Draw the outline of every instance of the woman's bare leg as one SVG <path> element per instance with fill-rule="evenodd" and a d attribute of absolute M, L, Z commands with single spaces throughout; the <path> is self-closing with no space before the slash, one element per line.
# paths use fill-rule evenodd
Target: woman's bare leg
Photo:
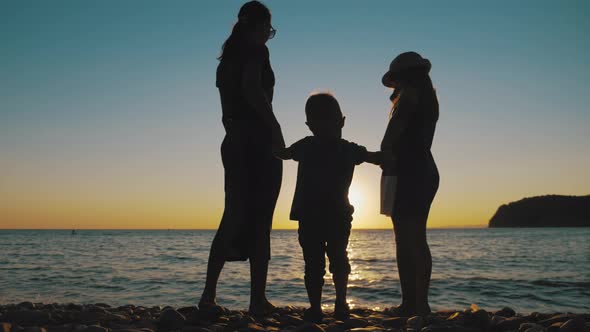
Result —
<path fill-rule="evenodd" d="M 415 250 L 416 268 L 416 306 L 417 314 L 424 315 L 430 313 L 430 308 L 428 302 L 428 294 L 432 268 L 432 259 L 430 250 L 427 242 L 426 231 L 426 223 L 428 214 L 419 220 L 416 220 L 416 246 Z"/>
<path fill-rule="evenodd" d="M 225 263 L 225 259 L 222 253 L 222 249 L 220 245 L 220 241 L 216 236 L 211 246 L 208 262 L 206 279 L 205 286 L 201 299 L 199 303 L 206 305 L 211 304 L 215 304 L 216 296 L 216 288 L 220 274 L 222 270 Z"/>
<path fill-rule="evenodd" d="M 411 225 L 407 224 L 412 221 L 399 218 L 394 223 L 394 229 L 396 241 L 396 257 L 402 294 L 402 302 L 399 307 L 400 314 L 411 313 L 415 311 L 416 297 L 415 290 L 416 288 L 414 270 L 415 272 L 414 249 L 412 246 L 413 240 L 411 229 Z"/>
<path fill-rule="evenodd" d="M 263 224 L 257 224 L 254 231 L 257 235 L 251 240 L 255 242 L 251 250 L 250 265 L 251 284 L 250 301 L 249 309 L 251 313 L 261 315 L 269 313 L 275 307 L 267 300 L 266 293 L 267 280 L 270 254 L 270 228 Z M 272 219 L 272 210 L 266 215 L 262 215 L 260 219 Z"/>
<path fill-rule="evenodd" d="M 282 162 L 276 158 L 270 153 L 262 158 L 269 158 L 265 160 L 261 160 L 260 167 L 253 170 L 254 174 L 251 181 L 254 185 L 253 190 L 250 194 L 248 207 L 250 210 L 248 214 L 249 218 L 255 221 L 255 241 L 252 254 L 250 258 L 251 284 L 250 311 L 256 314 L 268 314 L 275 308 L 268 300 L 266 296 L 266 288 L 269 262 L 270 258 L 270 235 L 273 216 L 281 185 L 282 175 Z"/>
<path fill-rule="evenodd" d="M 263 259 L 252 258 L 250 260 L 251 282 L 250 309 L 253 313 L 265 313 L 274 308 L 266 298 L 266 288 L 269 260 L 262 258 Z"/>

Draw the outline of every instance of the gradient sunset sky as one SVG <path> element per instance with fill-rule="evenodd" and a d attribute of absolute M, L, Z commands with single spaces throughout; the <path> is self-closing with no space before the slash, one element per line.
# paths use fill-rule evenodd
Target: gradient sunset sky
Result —
<path fill-rule="evenodd" d="M 219 98 L 215 85 L 215 70 L 221 44 L 228 35 L 243 0 L 175 1 L 128 0 L 60 1 L 3 1 L 0 7 L 0 228 L 217 228 L 223 207 L 223 172 L 219 148 L 224 135 Z M 590 114 L 587 102 L 590 83 L 590 2 L 586 1 L 370 1 L 301 1 L 268 0 L 277 34 L 268 44 L 276 79 L 274 108 L 288 144 L 310 134 L 305 126 L 304 103 L 311 92 L 331 91 L 339 100 L 347 119 L 343 137 L 377 150 L 388 119 L 390 93 L 379 81 L 395 54 L 413 49 L 431 60 L 433 67 L 431 74 L 439 97 L 441 114 L 432 150 L 441 172 L 441 186 L 430 213 L 429 227 L 485 226 L 499 205 L 528 196 L 547 194 L 590 194 Z M 356 169 L 350 196 L 356 208 L 354 228 L 390 228 L 391 221 L 378 213 L 380 168 L 363 164 Z M 288 220 L 296 173 L 296 163 L 286 161 L 283 185 L 275 215 L 274 228 L 294 228 L 297 224 Z"/>

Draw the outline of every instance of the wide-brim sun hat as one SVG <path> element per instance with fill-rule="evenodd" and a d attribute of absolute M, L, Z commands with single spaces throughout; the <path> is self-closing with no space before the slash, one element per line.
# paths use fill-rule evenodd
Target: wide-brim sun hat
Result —
<path fill-rule="evenodd" d="M 401 72 L 409 69 L 413 69 L 424 68 L 428 73 L 431 68 L 431 64 L 429 60 L 423 57 L 419 54 L 415 52 L 410 51 L 399 54 L 390 64 L 389 69 L 382 77 L 382 84 L 387 87 L 393 87 L 392 83 L 395 79 L 397 74 Z"/>

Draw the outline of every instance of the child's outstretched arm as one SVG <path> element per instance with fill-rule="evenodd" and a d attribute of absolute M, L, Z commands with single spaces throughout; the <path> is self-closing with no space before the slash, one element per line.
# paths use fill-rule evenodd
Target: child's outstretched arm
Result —
<path fill-rule="evenodd" d="M 369 163 L 377 165 L 381 165 L 383 162 L 383 153 L 379 151 L 377 152 L 375 152 L 367 151 L 365 161 Z"/>

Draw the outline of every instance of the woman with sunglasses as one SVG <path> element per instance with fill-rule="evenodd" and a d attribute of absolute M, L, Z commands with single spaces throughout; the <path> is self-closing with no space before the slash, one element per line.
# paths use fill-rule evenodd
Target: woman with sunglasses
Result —
<path fill-rule="evenodd" d="M 269 54 L 265 43 L 277 33 L 271 26 L 271 15 L 269 9 L 258 1 L 250 1 L 243 5 L 238 14 L 238 20 L 228 38 L 223 45 L 217 69 L 216 85 L 219 89 L 222 109 L 222 122 L 226 132 L 221 148 L 225 186 L 225 206 L 221 222 L 212 244 L 208 261 L 206 283 L 199 305 L 201 310 L 219 310 L 216 300 L 216 287 L 220 273 L 226 261 L 250 261 L 251 282 L 250 313 L 262 316 L 272 311 L 274 307 L 265 296 L 268 265 L 270 257 L 270 234 L 273 215 L 282 179 L 282 162 L 272 155 L 273 149 L 285 147 L 281 128 L 273 112 L 272 104 L 274 83 L 274 74 L 269 61 Z"/>

